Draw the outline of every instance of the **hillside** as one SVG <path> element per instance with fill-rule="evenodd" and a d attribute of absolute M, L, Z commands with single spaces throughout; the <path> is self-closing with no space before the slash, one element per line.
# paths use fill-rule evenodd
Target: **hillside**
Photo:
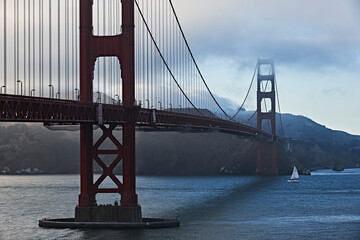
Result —
<path fill-rule="evenodd" d="M 137 132 L 137 144 L 136 148 L 137 160 L 137 174 L 154 175 L 205 175 L 228 174 L 255 174 L 256 156 L 256 143 L 254 139 L 248 139 L 221 133 Z M 0 170 L 9 167 L 11 172 L 26 168 L 39 169 L 45 173 L 79 173 L 79 131 L 52 131 L 38 124 L 27 125 L 23 124 L 3 124 L 0 127 Z M 346 167 L 354 167 L 360 164 L 360 136 L 351 135 L 344 132 L 334 131 L 314 122 L 306 117 L 283 114 L 283 120 L 286 137 L 291 139 L 278 146 L 279 166 L 281 172 L 286 173 L 291 170 L 291 166 L 295 164 L 300 168 L 316 169 L 321 168 L 331 168 L 336 164 L 340 164 Z M 245 118 L 253 113 L 242 111 L 240 116 Z M 98 166 L 94 165 L 94 170 L 101 170 Z M 95 131 L 95 136 L 99 135 L 100 131 Z M 255 124 L 254 118 L 250 124 Z M 120 130 L 115 133 L 120 135 Z M 120 173 L 120 167 L 116 171 Z M 107 158 L 107 162 L 112 160 Z"/>

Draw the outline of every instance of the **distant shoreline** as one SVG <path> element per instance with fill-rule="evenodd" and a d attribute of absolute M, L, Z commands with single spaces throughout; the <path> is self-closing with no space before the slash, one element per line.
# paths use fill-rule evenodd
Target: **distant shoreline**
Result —
<path fill-rule="evenodd" d="M 140 174 L 136 176 L 155 177 L 222 177 L 226 176 L 230 177 L 243 176 L 256 176 L 256 174 L 236 174 L 238 175 L 230 174 L 193 174 L 195 175 L 185 174 L 181 175 L 181 174 L 166 175 L 152 174 Z M 57 175 L 76 175 L 80 176 L 80 173 L 33 173 L 35 174 L 29 173 L 25 174 L 25 173 L 18 174 L 14 173 L 5 173 L 7 174 L 0 173 L 0 176 L 36 176 Z M 334 171 L 330 168 L 320 168 L 318 169 L 312 169 L 311 172 L 316 171 L 330 170 L 331 171 L 335 173 L 338 171 Z M 344 171 L 354 169 L 360 169 L 360 168 L 345 168 Z M 279 174 L 279 176 L 285 176 L 289 174 L 287 174 Z M 101 173 L 94 173 L 94 175 L 101 175 Z M 114 175 L 123 176 L 120 174 L 116 174 Z"/>

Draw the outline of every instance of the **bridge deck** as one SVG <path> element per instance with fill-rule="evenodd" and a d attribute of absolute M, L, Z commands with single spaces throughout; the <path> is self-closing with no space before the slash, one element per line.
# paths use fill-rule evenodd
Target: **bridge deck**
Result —
<path fill-rule="evenodd" d="M 87 103 L 76 101 L 34 97 L 0 94 L 0 121 L 5 122 L 35 122 L 58 123 L 70 123 L 74 124 L 79 123 L 106 124 L 124 124 L 126 114 L 134 114 L 137 126 L 143 126 L 162 129 L 171 128 L 183 129 L 212 130 L 216 131 L 249 136 L 255 136 L 267 138 L 271 138 L 270 134 L 264 132 L 260 132 L 256 129 L 236 122 L 219 119 L 167 111 L 162 111 L 151 109 L 145 109 L 137 106 L 112 105 L 93 103 Z"/>

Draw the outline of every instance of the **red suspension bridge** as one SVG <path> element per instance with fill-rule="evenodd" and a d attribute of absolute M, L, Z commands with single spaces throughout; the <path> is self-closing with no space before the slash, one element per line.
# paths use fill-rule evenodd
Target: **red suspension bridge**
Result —
<path fill-rule="evenodd" d="M 190 49 L 171 0 L 14 0 L 10 1 L 2 0 L 3 28 L 0 43 L 4 46 L 0 58 L 0 121 L 13 122 L 42 122 L 47 125 L 60 124 L 80 124 L 81 170 L 81 191 L 74 221 L 83 222 L 118 221 L 137 222 L 141 221 L 141 210 L 138 204 L 135 182 L 135 130 L 137 126 L 161 130 L 188 129 L 194 131 L 217 131 L 262 139 L 258 144 L 257 173 L 262 174 L 277 174 L 276 155 L 276 135 L 275 114 L 276 84 L 274 64 L 269 60 L 258 60 L 251 84 L 257 77 L 257 128 L 253 128 L 236 121 L 238 114 L 243 107 L 249 93 L 236 114 L 230 116 L 219 103 L 207 84 Z M 122 203 L 114 210 L 107 210 L 96 205 L 96 193 L 120 193 Z M 93 165 L 95 161 L 103 170 L 102 175 L 94 182 Z M 108 177 L 116 184 L 116 188 L 100 188 L 100 184 Z M 112 171 L 122 161 L 123 167 L 123 176 L 121 181 Z M 93 125 L 98 125 L 104 132 L 98 140 L 93 138 Z M 105 155 L 115 156 L 113 161 L 108 167 L 100 158 Z M 112 131 L 118 126 L 122 127 L 122 139 L 115 138 Z M 114 149 L 103 149 L 102 144 L 107 139 L 114 143 Z M 271 132 L 263 131 L 265 121 L 269 121 Z M 104 211 L 119 211 L 119 215 L 108 217 L 114 213 L 105 215 Z M 266 99 L 270 102 L 269 111 L 264 104 Z M 264 74 L 263 67 L 268 68 Z"/>

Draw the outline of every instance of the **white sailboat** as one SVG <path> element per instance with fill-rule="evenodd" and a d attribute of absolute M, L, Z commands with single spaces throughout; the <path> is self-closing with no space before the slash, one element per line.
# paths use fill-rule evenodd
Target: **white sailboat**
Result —
<path fill-rule="evenodd" d="M 290 182 L 295 182 L 295 183 L 299 182 L 299 176 L 297 168 L 294 166 L 294 167 L 291 178 L 287 181 Z"/>

